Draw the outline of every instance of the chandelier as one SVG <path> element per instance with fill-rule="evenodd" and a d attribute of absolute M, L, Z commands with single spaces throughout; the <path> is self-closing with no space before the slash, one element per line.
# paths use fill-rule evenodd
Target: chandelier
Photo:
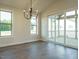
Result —
<path fill-rule="evenodd" d="M 38 14 L 38 10 L 33 10 L 32 5 L 32 0 L 30 0 L 30 8 L 28 10 L 24 9 L 24 15 L 25 19 L 29 20 L 29 18 L 30 20 L 32 16 L 37 16 Z"/>

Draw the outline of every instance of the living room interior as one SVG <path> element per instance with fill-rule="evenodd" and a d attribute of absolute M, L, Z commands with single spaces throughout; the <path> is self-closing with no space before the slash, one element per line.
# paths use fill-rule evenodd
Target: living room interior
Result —
<path fill-rule="evenodd" d="M 78 28 L 79 30 L 78 23 L 78 0 L 0 0 L 0 59 L 78 59 Z"/>

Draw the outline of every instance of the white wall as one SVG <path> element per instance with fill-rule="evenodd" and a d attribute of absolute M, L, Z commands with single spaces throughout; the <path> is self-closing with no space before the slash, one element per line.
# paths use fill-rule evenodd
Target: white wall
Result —
<path fill-rule="evenodd" d="M 0 37 L 0 47 L 8 46 L 11 45 L 24 43 L 34 41 L 36 41 L 40 39 L 40 28 L 38 34 L 39 35 L 31 35 L 30 32 L 30 21 L 28 21 L 24 18 L 23 14 L 23 10 L 19 9 L 13 7 L 13 8 L 9 6 L 1 5 L 0 4 L 0 9 L 11 10 L 12 10 L 12 36 Z M 38 29 L 40 27 L 39 25 Z M 39 18 L 38 20 L 40 20 Z M 40 23 L 40 22 L 39 21 L 39 23 Z"/>
<path fill-rule="evenodd" d="M 42 18 L 41 21 L 41 32 L 42 40 L 48 40 L 48 23 L 47 25 L 48 21 L 47 23 L 48 19 L 47 17 L 50 15 L 54 15 L 67 11 L 77 9 L 78 5 L 77 7 L 78 2 L 77 4 L 78 1 L 76 0 L 56 0 L 58 1 L 54 3 L 49 7 L 47 8 L 49 9 L 47 9 L 42 13 L 41 18 Z M 69 40 L 68 43 L 68 45 L 66 45 L 72 47 L 77 48 L 78 44 L 77 45 L 78 41 L 77 43 L 78 40 L 73 41 L 75 40 Z"/>

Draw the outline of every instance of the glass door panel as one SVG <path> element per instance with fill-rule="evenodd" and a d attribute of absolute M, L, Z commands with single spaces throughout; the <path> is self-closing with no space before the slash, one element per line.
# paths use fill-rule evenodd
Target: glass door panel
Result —
<path fill-rule="evenodd" d="M 48 38 L 51 39 L 52 37 L 52 31 L 51 33 L 52 29 L 51 30 L 52 26 L 51 20 L 52 22 L 51 17 L 48 17 Z"/>
<path fill-rule="evenodd" d="M 61 16 L 63 15 L 58 15 L 58 18 L 56 20 L 56 42 L 61 43 L 59 44 L 64 44 L 64 20 Z"/>
<path fill-rule="evenodd" d="M 52 40 L 56 41 L 55 40 L 55 17 L 52 16 Z"/>
<path fill-rule="evenodd" d="M 48 17 L 48 36 L 49 40 L 55 41 L 55 20 L 53 16 L 49 16 L 51 17 Z"/>
<path fill-rule="evenodd" d="M 77 30 L 78 32 L 77 27 L 77 13 L 76 15 L 75 11 L 70 11 L 71 13 L 72 14 L 68 16 L 66 14 L 66 45 L 73 47 L 77 47 L 78 45 L 78 43 L 77 40 L 78 42 L 77 38 L 78 40 L 77 34 Z M 67 12 L 65 13 L 70 13 L 68 12 Z M 73 12 L 75 13 L 73 14 L 72 15 Z"/>

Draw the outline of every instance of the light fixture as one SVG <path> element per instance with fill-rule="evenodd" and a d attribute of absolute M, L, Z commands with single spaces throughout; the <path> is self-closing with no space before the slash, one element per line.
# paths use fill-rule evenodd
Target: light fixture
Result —
<path fill-rule="evenodd" d="M 30 8 L 28 10 L 24 9 L 24 16 L 27 20 L 31 19 L 31 18 L 33 15 L 36 16 L 38 15 L 38 10 L 33 10 L 32 4 L 32 0 L 30 0 Z"/>

